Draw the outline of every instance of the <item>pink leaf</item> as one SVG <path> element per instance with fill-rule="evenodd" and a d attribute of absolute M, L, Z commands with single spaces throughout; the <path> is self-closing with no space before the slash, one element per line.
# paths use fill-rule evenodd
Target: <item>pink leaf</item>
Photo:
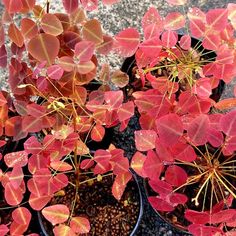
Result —
<path fill-rule="evenodd" d="M 94 161 L 91 159 L 86 159 L 82 161 L 80 165 L 80 168 L 83 169 L 88 169 L 94 165 Z"/>
<path fill-rule="evenodd" d="M 212 215 L 210 221 L 211 224 L 215 224 L 224 223 L 228 222 L 229 220 L 236 216 L 236 210 L 234 209 L 225 209 L 227 210 L 223 210 Z"/>
<path fill-rule="evenodd" d="M 177 36 L 176 32 L 170 31 L 166 31 L 162 34 L 161 38 L 163 45 L 164 46 L 168 48 L 174 47 L 176 44 L 178 40 L 178 36 Z"/>
<path fill-rule="evenodd" d="M 118 161 L 116 161 L 113 168 L 113 173 L 116 175 L 120 175 L 125 173 L 129 171 L 129 160 L 127 158 L 123 157 L 118 159 L 120 160 Z"/>
<path fill-rule="evenodd" d="M 87 74 L 92 71 L 96 68 L 95 64 L 90 60 L 91 61 L 82 62 L 78 62 L 80 63 L 76 64 L 76 69 L 78 73 L 83 74 L 81 75 Z"/>
<path fill-rule="evenodd" d="M 23 193 L 21 189 L 20 188 L 16 189 L 10 184 L 12 183 L 7 183 L 5 187 L 5 191 L 4 193 L 6 201 L 9 205 L 15 206 L 21 203 L 21 202 L 23 198 Z"/>
<path fill-rule="evenodd" d="M 58 224 L 63 223 L 68 219 L 69 215 L 69 210 L 67 206 L 62 204 L 57 204 L 55 205 L 49 206 L 44 208 L 42 211 L 43 216 L 54 225 Z"/>
<path fill-rule="evenodd" d="M 64 161 L 54 161 L 50 163 L 50 168 L 51 166 L 54 170 L 59 171 L 68 171 L 72 169 L 73 167 L 69 164 Z"/>
<path fill-rule="evenodd" d="M 236 110 L 234 110 L 226 114 L 221 117 L 220 122 L 220 127 L 221 129 L 226 135 L 231 136 L 236 136 Z"/>
<path fill-rule="evenodd" d="M 168 14 L 165 18 L 165 19 L 164 23 L 165 22 L 164 26 L 165 30 L 177 30 L 184 27 L 185 25 L 185 19 L 184 15 L 180 14 L 182 13 L 176 12 L 170 12 L 172 13 L 168 13 Z"/>
<path fill-rule="evenodd" d="M 22 9 L 23 5 L 21 0 L 3 0 L 3 4 L 4 4 L 6 9 L 8 12 L 8 13 L 12 14 L 10 13 L 15 13 L 20 11 Z"/>
<path fill-rule="evenodd" d="M 10 234 L 13 235 L 24 235 L 24 234 L 28 227 L 28 225 L 26 225 L 18 224 L 17 222 L 13 221 L 10 226 Z"/>
<path fill-rule="evenodd" d="M 200 20 L 191 20 L 190 23 L 190 28 L 189 26 L 192 35 L 193 37 L 200 38 L 204 35 L 206 27 L 205 28 L 205 23 Z"/>
<path fill-rule="evenodd" d="M 182 135 L 183 133 L 183 124 L 179 116 L 175 114 L 169 114 L 164 116 L 163 116 L 157 120 L 156 121 L 156 125 L 158 134 L 161 142 L 166 146 L 173 145 L 177 142 Z"/>
<path fill-rule="evenodd" d="M 63 5 L 65 9 L 67 12 L 67 13 L 71 13 L 75 11 L 78 7 L 78 0 L 62 0 Z"/>
<path fill-rule="evenodd" d="M 180 47 L 185 50 L 189 50 L 191 46 L 191 37 L 188 35 L 183 35 L 180 40 Z"/>
<path fill-rule="evenodd" d="M 63 75 L 64 71 L 59 65 L 53 65 L 47 68 L 47 73 L 50 78 L 54 80 L 58 80 L 61 79 L 62 75 Z"/>
<path fill-rule="evenodd" d="M 186 182 L 188 177 L 186 172 L 185 171 L 185 170 L 178 166 L 174 165 L 168 167 L 165 173 L 165 178 L 167 182 L 174 186 L 180 186 Z"/>
<path fill-rule="evenodd" d="M 14 188 L 15 189 L 19 188 L 23 180 L 24 175 L 21 167 L 17 166 L 14 166 L 14 167 L 9 177 L 9 180 L 11 184 Z"/>
<path fill-rule="evenodd" d="M 229 3 L 227 7 L 228 11 L 228 18 L 231 22 L 232 25 L 235 31 L 236 28 L 236 18 L 235 16 L 236 12 L 235 14 L 236 10 L 236 4 L 232 3 Z"/>
<path fill-rule="evenodd" d="M 105 99 L 106 103 L 110 106 L 109 110 L 113 110 L 118 109 L 121 105 L 123 101 L 123 92 L 121 91 L 109 91 L 105 92 Z"/>
<path fill-rule="evenodd" d="M 144 41 L 144 42 L 139 45 L 140 50 L 141 49 L 145 56 L 153 58 L 153 59 L 159 56 L 159 54 L 161 51 L 162 47 L 162 43 L 160 39 L 156 37 L 155 37 Z"/>
<path fill-rule="evenodd" d="M 45 195 L 43 196 L 38 196 L 31 193 L 30 195 L 29 202 L 30 206 L 35 210 L 38 211 L 42 209 L 51 199 L 53 197 Z"/>
<path fill-rule="evenodd" d="M 157 26 L 158 29 L 159 27 L 159 31 L 160 33 L 163 29 L 163 21 L 159 13 L 156 8 L 152 7 L 150 7 L 148 11 L 145 14 L 142 19 L 142 25 L 144 32 L 145 30 L 148 26 L 153 25 Z"/>
<path fill-rule="evenodd" d="M 217 53 L 216 63 L 227 64 L 232 64 L 234 60 L 234 52 L 233 50 L 228 48 L 226 45 L 222 45 L 219 49 Z"/>
<path fill-rule="evenodd" d="M 202 42 L 203 47 L 208 50 L 212 50 L 217 51 L 221 42 L 220 36 L 215 34 L 207 34 L 204 38 Z"/>
<path fill-rule="evenodd" d="M 76 57 L 79 61 L 84 62 L 91 60 L 92 57 L 94 53 L 95 48 L 95 44 L 93 42 L 89 41 L 80 41 L 82 42 L 78 42 L 75 46 L 75 55 Z"/>
<path fill-rule="evenodd" d="M 134 28 L 128 28 L 118 33 L 115 37 L 115 45 L 117 48 L 118 53 L 122 56 L 128 57 L 133 55 L 136 51 L 138 47 L 140 39 L 139 38 L 139 32 Z"/>
<path fill-rule="evenodd" d="M 28 161 L 28 155 L 26 151 L 17 151 L 19 152 L 15 152 L 9 153 L 4 156 L 4 160 L 5 162 L 8 167 L 13 167 L 17 166 L 21 167 L 26 165 Z"/>
<path fill-rule="evenodd" d="M 210 128 L 208 132 L 208 134 L 207 139 L 210 144 L 214 147 L 218 147 L 222 145 L 224 140 L 224 136 L 223 136 L 222 132 L 221 132 L 217 130 L 218 129 Z"/>
<path fill-rule="evenodd" d="M 209 10 L 206 15 L 206 19 L 207 23 L 211 28 L 215 30 L 220 31 L 225 28 L 228 22 L 228 10 L 226 9 L 211 9 L 213 10 Z"/>
<path fill-rule="evenodd" d="M 7 226 L 8 225 L 1 224 L 0 227 L 0 235 L 5 236 L 9 231 L 9 230 Z"/>
<path fill-rule="evenodd" d="M 153 130 L 141 130 L 139 131 L 135 131 L 135 142 L 137 150 L 142 151 L 147 151 L 155 148 L 155 144 L 157 136 L 156 132 Z"/>
<path fill-rule="evenodd" d="M 89 233 L 90 229 L 90 224 L 88 219 L 84 217 L 72 217 L 71 221 L 70 222 L 70 226 L 72 230 L 76 233 L 83 234 Z"/>
<path fill-rule="evenodd" d="M 203 114 L 201 114 L 192 120 L 188 126 L 187 131 L 189 137 L 192 142 L 196 145 L 204 145 L 207 141 L 207 135 L 209 127 L 209 119 L 207 115 Z"/>
<path fill-rule="evenodd" d="M 12 213 L 12 217 L 15 222 L 19 224 L 25 225 L 29 225 L 29 223 L 31 219 L 31 214 L 29 210 L 27 208 L 23 207 L 19 207 L 15 209 Z"/>
<path fill-rule="evenodd" d="M 171 195 L 170 193 L 169 200 L 173 205 L 183 204 L 181 205 L 184 205 L 188 200 L 188 199 L 186 195 L 178 193 L 172 193 Z"/>
<path fill-rule="evenodd" d="M 124 103 L 122 104 L 120 108 L 119 108 L 117 112 L 119 120 L 120 121 L 122 122 L 123 121 L 127 120 L 133 116 L 134 114 L 134 103 L 132 101 L 128 101 L 130 102 Z"/>

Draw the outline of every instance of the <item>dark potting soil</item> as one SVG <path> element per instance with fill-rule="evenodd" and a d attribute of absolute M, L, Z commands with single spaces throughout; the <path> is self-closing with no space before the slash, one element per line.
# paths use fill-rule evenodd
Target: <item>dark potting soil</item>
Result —
<path fill-rule="evenodd" d="M 102 181 L 96 181 L 90 184 L 84 184 L 79 187 L 79 195 L 77 198 L 74 210 L 74 216 L 83 216 L 88 218 L 92 227 L 88 234 L 83 234 L 83 236 L 129 236 L 136 224 L 139 214 L 140 207 L 139 204 L 139 191 L 137 185 L 134 181 L 130 182 L 123 195 L 121 201 L 118 202 L 112 195 L 111 188 L 113 181 L 112 176 L 103 177 Z M 72 185 L 68 185 L 65 189 L 65 196 L 58 196 L 52 199 L 51 205 L 58 204 L 65 204 L 70 208 L 75 197 L 75 189 Z M 48 236 L 53 236 L 52 227 L 46 220 L 42 220 Z M 75 177 L 71 175 L 70 179 L 73 183 Z"/>

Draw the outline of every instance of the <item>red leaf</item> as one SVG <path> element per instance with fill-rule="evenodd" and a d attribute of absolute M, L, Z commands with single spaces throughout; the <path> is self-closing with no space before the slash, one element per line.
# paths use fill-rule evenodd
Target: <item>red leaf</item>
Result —
<path fill-rule="evenodd" d="M 131 164 L 131 168 L 139 175 L 143 177 L 145 177 L 144 173 L 143 172 L 143 166 L 146 159 L 146 156 L 144 155 L 140 152 L 136 152 L 132 158 Z"/>
<path fill-rule="evenodd" d="M 59 65 L 53 65 L 47 68 L 47 74 L 50 78 L 54 80 L 58 80 L 61 79 L 62 75 L 63 75 L 64 71 Z"/>
<path fill-rule="evenodd" d="M 156 148 L 156 152 L 158 155 L 161 161 L 166 163 L 173 162 L 174 160 L 172 153 L 170 151 L 167 146 L 163 145 L 159 138 L 157 138 L 155 146 Z"/>
<path fill-rule="evenodd" d="M 151 151 L 148 152 L 146 159 L 143 166 L 143 171 L 144 175 L 151 179 L 151 180 L 155 180 L 159 179 L 159 177 L 162 171 L 164 166 L 163 164 L 158 157 L 155 152 L 151 150 Z"/>
<path fill-rule="evenodd" d="M 180 160 L 186 162 L 190 162 L 194 161 L 197 157 L 197 156 L 192 146 L 188 145 L 186 146 L 188 147 L 184 147 L 184 148 L 180 150 L 182 151 L 178 153 L 175 157 L 175 159 Z"/>
<path fill-rule="evenodd" d="M 139 43 L 140 41 L 139 36 L 139 32 L 134 28 L 128 28 L 118 33 L 115 37 L 115 49 L 117 46 L 117 50 L 120 55 L 126 57 L 132 56 L 136 51 L 138 48 Z"/>
<path fill-rule="evenodd" d="M 223 45 L 218 49 L 217 54 L 216 63 L 225 64 L 232 64 L 234 60 L 234 52 L 233 50 L 228 48 L 228 46 L 224 45 Z"/>
<path fill-rule="evenodd" d="M 109 160 L 104 160 L 97 162 L 97 163 L 93 171 L 95 175 L 99 174 L 103 174 L 111 170 L 112 168 L 110 162 L 109 164 Z"/>
<path fill-rule="evenodd" d="M 202 114 L 198 116 L 191 121 L 187 128 L 187 132 L 190 139 L 195 145 L 204 145 L 207 141 L 207 135 L 210 123 L 208 116 L 204 114 Z"/>
<path fill-rule="evenodd" d="M 83 25 L 82 34 L 84 39 L 92 42 L 96 44 L 99 44 L 103 42 L 103 36 L 102 29 L 101 25 L 99 21 L 95 19 L 93 19 L 88 21 Z"/>
<path fill-rule="evenodd" d="M 222 132 L 219 131 L 219 130 L 212 128 L 210 128 L 208 132 L 207 139 L 210 144 L 214 147 L 218 147 L 222 145 L 224 140 L 224 136 L 223 136 Z"/>
<path fill-rule="evenodd" d="M 19 224 L 14 221 L 13 221 L 10 226 L 10 234 L 13 235 L 22 235 L 24 234 L 28 227 L 28 225 L 25 225 Z"/>
<path fill-rule="evenodd" d="M 23 199 L 23 193 L 21 189 L 20 188 L 16 189 L 12 186 L 10 182 L 6 184 L 5 189 L 4 195 L 7 203 L 12 206 L 16 206 L 16 205 L 20 204 Z"/>
<path fill-rule="evenodd" d="M 211 28 L 215 30 L 220 31 L 225 28 L 228 22 L 228 10 L 226 9 L 212 9 L 208 11 L 206 15 L 206 19 L 207 23 Z"/>
<path fill-rule="evenodd" d="M 197 224 L 193 224 L 188 227 L 188 231 L 194 235 L 192 236 L 208 236 L 217 235 L 218 232 L 220 236 L 221 235 L 223 234 L 223 233 L 221 229 L 217 227 L 207 226 Z"/>
<path fill-rule="evenodd" d="M 8 29 L 8 35 L 11 40 L 19 47 L 22 47 L 24 43 L 24 39 L 21 32 L 20 31 L 16 26 L 14 23 L 11 23 Z"/>
<path fill-rule="evenodd" d="M 212 215 L 210 219 L 209 223 L 213 224 L 226 223 L 231 219 L 236 216 L 236 210 L 234 209 L 225 209 L 227 210 L 223 210 Z"/>
<path fill-rule="evenodd" d="M 205 23 L 200 20 L 191 20 L 190 22 L 190 26 L 189 26 L 191 33 L 193 37 L 200 38 L 204 35 L 206 28 Z"/>
<path fill-rule="evenodd" d="M 189 50 L 191 46 L 191 37 L 188 35 L 183 35 L 180 40 L 180 47 L 185 50 Z"/>
<path fill-rule="evenodd" d="M 15 222 L 19 224 L 25 225 L 29 225 L 29 223 L 31 219 L 31 214 L 29 210 L 27 208 L 23 207 L 19 207 L 15 209 L 12 213 L 12 217 Z"/>
<path fill-rule="evenodd" d="M 90 224 L 88 219 L 84 217 L 72 217 L 71 221 L 70 222 L 70 226 L 72 230 L 76 233 L 83 234 L 89 233 L 90 229 Z"/>
<path fill-rule="evenodd" d="M 75 55 L 76 57 L 79 61 L 84 62 L 91 60 L 92 57 L 94 53 L 95 48 L 95 44 L 93 42 L 89 41 L 80 41 L 82 42 L 78 42 L 75 46 Z"/>
<path fill-rule="evenodd" d="M 71 13 L 75 11 L 78 7 L 78 0 L 62 0 L 63 5 L 65 9 L 67 12 L 67 13 Z"/>
<path fill-rule="evenodd" d="M 40 142 L 39 144 L 39 142 L 35 136 L 31 136 L 31 137 L 27 139 L 24 143 L 24 148 L 26 153 L 31 154 L 37 154 L 42 151 L 42 146 Z"/>
<path fill-rule="evenodd" d="M 37 0 L 21 0 L 23 5 L 23 7 L 21 11 L 21 12 L 26 13 L 31 10 L 32 10 L 35 5 L 36 1 Z"/>
<path fill-rule="evenodd" d="M 137 150 L 142 151 L 147 151 L 155 148 L 155 144 L 157 136 L 156 132 L 153 130 L 141 130 L 139 131 L 135 131 L 135 142 Z"/>
<path fill-rule="evenodd" d="M 185 218 L 189 221 L 195 224 L 204 224 L 209 222 L 210 218 L 210 217 L 209 213 L 205 212 L 201 212 L 188 209 L 185 212 Z"/>
<path fill-rule="evenodd" d="M 188 199 L 186 195 L 178 193 L 172 193 L 171 195 L 170 193 L 169 200 L 173 205 L 183 204 L 181 205 L 184 205 L 188 200 Z"/>
<path fill-rule="evenodd" d="M 27 152 L 23 151 L 17 151 L 19 152 L 15 152 L 9 153 L 4 156 L 4 160 L 5 162 L 8 167 L 14 167 L 18 166 L 21 167 L 26 165 L 28 161 L 28 156 Z"/>
<path fill-rule="evenodd" d="M 152 207 L 158 211 L 169 212 L 174 210 L 174 207 L 169 203 L 163 199 L 158 196 L 154 197 L 148 197 L 148 200 L 152 206 Z"/>
<path fill-rule="evenodd" d="M 0 235 L 5 236 L 9 231 L 9 230 L 7 226 L 8 225 L 1 224 L 0 227 Z"/>
<path fill-rule="evenodd" d="M 172 13 L 167 13 L 169 14 L 165 17 L 164 26 L 165 30 L 177 30 L 181 28 L 185 27 L 185 16 L 178 12 L 170 12 Z"/>
<path fill-rule="evenodd" d="M 5 68 L 7 65 L 7 53 L 4 43 L 0 48 L 0 67 Z"/>
<path fill-rule="evenodd" d="M 41 24 L 42 28 L 43 29 L 45 33 L 56 36 L 60 35 L 63 31 L 63 27 L 61 22 L 57 17 L 57 16 L 53 14 L 47 13 L 48 14 L 44 14 L 41 20 Z"/>
<path fill-rule="evenodd" d="M 132 101 L 128 101 L 130 102 L 124 103 L 122 104 L 120 108 L 119 108 L 117 112 L 119 120 L 120 121 L 122 122 L 123 121 L 127 120 L 133 116 L 134 114 L 134 103 Z"/>
<path fill-rule="evenodd" d="M 58 204 L 50 206 L 44 208 L 42 211 L 43 216 L 54 225 L 58 224 L 63 223 L 69 218 L 69 214 L 70 214 L 69 210 L 67 206 L 62 204 Z"/>
<path fill-rule="evenodd" d="M 58 54 L 60 46 L 59 40 L 54 36 L 49 34 L 43 33 L 41 33 L 36 36 L 29 41 L 27 48 L 29 52 L 34 58 L 40 62 L 48 61 L 47 62 L 50 66 L 54 61 Z"/>
<path fill-rule="evenodd" d="M 219 35 L 213 34 L 207 34 L 204 38 L 202 42 L 202 45 L 205 49 L 210 50 L 217 51 L 220 45 L 221 41 L 221 39 Z"/>
<path fill-rule="evenodd" d="M 173 145 L 178 142 L 179 138 L 182 136 L 183 132 L 183 124 L 180 117 L 178 115 L 174 114 L 170 114 L 163 116 L 156 121 L 156 125 L 158 134 L 161 142 L 166 146 Z"/>
<path fill-rule="evenodd" d="M 103 141 L 102 140 L 105 134 L 105 128 L 101 125 L 98 124 L 94 126 L 91 132 L 91 136 L 92 140 L 96 141 L 97 142 Z"/>
<path fill-rule="evenodd" d="M 170 166 L 169 166 L 165 172 L 165 179 L 166 181 L 174 186 L 178 186 L 176 187 L 183 185 L 185 183 L 186 183 L 188 176 L 184 169 L 181 168 L 181 167 L 174 165 Z"/>
<path fill-rule="evenodd" d="M 151 180 L 150 179 L 149 184 L 153 190 L 159 194 L 159 195 L 164 197 L 165 196 L 169 195 L 172 191 L 172 186 L 168 183 L 162 180 L 156 179 L 155 180 Z"/>
<path fill-rule="evenodd" d="M 113 42 L 113 38 L 107 35 L 103 35 L 103 42 L 96 47 L 97 52 L 101 54 L 106 55 L 112 50 L 114 41 Z"/>
<path fill-rule="evenodd" d="M 236 136 L 236 110 L 234 110 L 222 116 L 220 120 L 220 127 L 221 129 L 226 135 L 231 136 Z"/>
<path fill-rule="evenodd" d="M 163 45 L 164 46 L 168 48 L 174 47 L 176 44 L 178 40 L 178 38 L 176 32 L 171 31 L 169 30 L 170 31 L 165 31 L 161 36 L 161 38 Z"/>
<path fill-rule="evenodd" d="M 61 224 L 53 228 L 53 232 L 55 236 L 76 236 L 75 232 L 68 226 L 66 225 Z"/>

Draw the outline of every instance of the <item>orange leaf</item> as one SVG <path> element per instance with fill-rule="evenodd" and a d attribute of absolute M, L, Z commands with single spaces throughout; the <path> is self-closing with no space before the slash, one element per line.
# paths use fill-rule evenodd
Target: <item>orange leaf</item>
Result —
<path fill-rule="evenodd" d="M 47 13 L 49 14 L 45 14 L 42 19 L 41 22 L 42 27 L 45 33 L 56 36 L 61 34 L 63 31 L 63 27 L 61 21 L 55 15 L 51 14 Z"/>
<path fill-rule="evenodd" d="M 227 98 L 229 99 L 225 99 L 220 101 L 214 105 L 214 107 L 220 110 L 222 110 L 234 108 L 236 107 L 236 98 Z"/>
<path fill-rule="evenodd" d="M 53 63 L 58 54 L 60 46 L 59 40 L 54 36 L 49 34 L 44 33 L 40 33 L 42 34 L 39 34 L 35 37 L 30 40 L 27 47 L 30 54 L 36 59 L 41 62 L 46 61 L 50 65 Z"/>
<path fill-rule="evenodd" d="M 84 39 L 94 42 L 95 44 L 99 44 L 103 42 L 103 37 L 101 25 L 99 21 L 95 19 L 93 19 L 91 20 L 86 22 L 83 27 L 82 32 Z"/>
<path fill-rule="evenodd" d="M 19 30 L 15 25 L 14 23 L 11 23 L 8 30 L 8 35 L 11 40 L 19 47 L 22 47 L 24 43 L 24 39 L 21 32 Z"/>
<path fill-rule="evenodd" d="M 54 205 L 46 207 L 45 207 L 42 211 L 43 216 L 54 225 L 58 224 L 63 223 L 68 219 L 69 215 L 69 210 L 67 206 L 62 204 L 56 204 L 58 205 Z"/>

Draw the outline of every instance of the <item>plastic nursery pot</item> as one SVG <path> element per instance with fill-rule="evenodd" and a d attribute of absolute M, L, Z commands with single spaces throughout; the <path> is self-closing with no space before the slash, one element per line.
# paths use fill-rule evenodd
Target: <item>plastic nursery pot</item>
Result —
<path fill-rule="evenodd" d="M 143 202 L 141 190 L 138 182 L 137 178 L 133 172 L 131 171 L 134 181 L 131 182 L 130 185 L 128 184 L 124 194 L 125 195 L 127 191 L 134 193 L 135 193 L 138 201 L 138 214 L 137 219 L 135 224 L 131 226 L 132 230 L 129 235 L 130 236 L 134 236 L 137 231 L 138 228 L 143 214 Z M 41 230 L 40 235 L 43 236 L 49 236 L 53 235 L 52 230 L 51 232 L 52 227 L 46 221 L 42 215 L 41 212 L 37 212 L 39 222 Z M 101 225 L 102 232 L 104 233 L 106 229 L 112 228 L 112 225 Z M 93 213 L 94 209 L 92 205 L 86 210 L 87 214 L 89 209 L 89 215 L 95 214 Z M 92 232 L 92 226 L 90 232 L 92 233 L 85 234 L 87 235 L 101 236 L 101 233 Z M 105 198 L 108 202 L 107 206 L 110 204 L 114 204 L 114 202 L 109 202 L 109 197 Z M 107 234 L 110 235 L 118 235 L 116 234 L 111 234 L 111 232 Z M 136 189 L 131 189 L 130 186 L 134 187 Z M 121 216 L 126 219 L 126 214 L 125 216 Z M 112 215 L 108 218 L 112 219 Z M 97 203 L 100 204 L 100 202 Z"/>
<path fill-rule="evenodd" d="M 168 220 L 154 208 L 151 206 L 152 208 L 155 212 L 163 221 L 174 229 L 177 233 L 182 233 L 190 236 L 193 235 L 189 233 L 186 228 L 179 226 L 176 225 Z M 154 193 L 153 191 L 148 184 L 147 180 L 144 179 L 143 182 L 145 196 L 148 202 L 148 197 L 150 196 L 152 192 Z"/>
<path fill-rule="evenodd" d="M 123 63 L 120 70 L 128 74 L 130 79 L 130 82 L 134 82 L 135 78 L 134 77 L 134 73 L 133 68 L 137 66 L 136 65 L 135 55 L 132 56 L 127 58 L 126 58 Z M 218 87 L 214 88 L 210 97 L 212 99 L 216 102 L 219 101 L 225 87 L 225 82 L 222 80 L 220 80 Z M 200 46 L 198 46 L 198 51 L 203 52 L 201 53 L 206 54 L 205 57 L 205 58 L 209 60 L 214 61 L 214 60 L 210 58 L 216 58 L 216 54 L 212 51 L 210 51 L 206 49 L 204 49 L 202 45 Z M 193 48 L 197 45 L 199 45 L 201 41 L 197 39 L 193 38 L 191 38 L 191 47 Z M 128 97 L 128 91 L 133 88 L 127 86 L 125 87 L 126 91 L 125 92 Z M 179 41 L 182 36 L 183 35 L 178 35 L 178 39 Z"/>

